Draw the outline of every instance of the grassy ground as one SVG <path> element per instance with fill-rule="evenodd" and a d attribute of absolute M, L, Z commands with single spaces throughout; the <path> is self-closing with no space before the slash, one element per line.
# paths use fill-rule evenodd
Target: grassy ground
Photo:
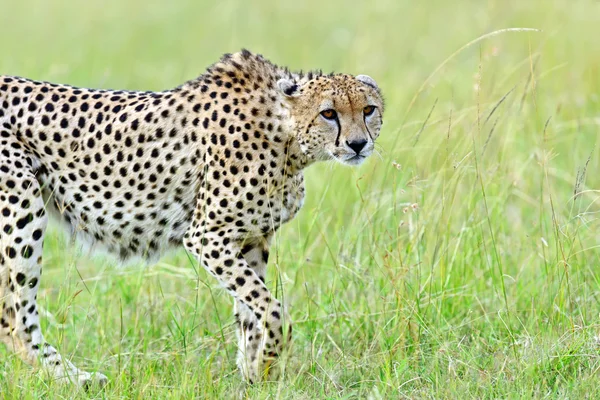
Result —
<path fill-rule="evenodd" d="M 387 113 L 377 156 L 358 169 L 324 164 L 308 170 L 308 200 L 299 217 L 278 233 L 270 264 L 269 285 L 284 299 L 295 322 L 294 350 L 285 360 L 282 380 L 246 388 L 235 371 L 235 338 L 230 298 L 180 250 L 153 267 L 114 269 L 112 259 L 81 254 L 54 229 L 45 248 L 44 277 L 39 300 L 45 311 L 45 335 L 79 366 L 104 372 L 112 380 L 105 392 L 86 394 L 52 384 L 0 348 L 0 394 L 6 398 L 97 396 L 101 398 L 404 398 L 598 398 L 600 359 L 600 244 L 599 201 L 600 2 L 544 0 L 323 2 L 319 1 L 287 2 L 107 1 L 95 2 L 0 0 L 0 72 L 85 86 L 136 89 L 165 89 L 194 77 L 223 53 L 247 47 L 294 69 L 316 68 L 372 75 L 379 83 L 387 97 Z M 492 37 L 480 37 L 501 28 L 539 28 L 543 32 L 504 32 Z"/>

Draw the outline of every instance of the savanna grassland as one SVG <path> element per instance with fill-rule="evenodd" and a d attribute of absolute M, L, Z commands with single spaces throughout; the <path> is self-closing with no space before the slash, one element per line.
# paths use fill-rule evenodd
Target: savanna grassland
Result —
<path fill-rule="evenodd" d="M 600 398 L 600 148 L 600 3 L 593 1 L 467 1 L 238 1 L 18 1 L 0 0 L 0 73 L 90 87 L 162 91 L 197 76 L 222 54 L 246 47 L 292 69 L 319 69 L 369 75 L 377 80 L 386 97 L 385 123 L 375 155 L 357 170 L 327 162 L 307 170 L 307 200 L 299 216 L 277 233 L 269 265 L 268 284 L 286 304 L 295 323 L 293 350 L 282 358 L 282 379 L 249 387 L 241 383 L 235 365 L 236 340 L 230 297 L 182 250 L 166 255 L 157 265 L 116 268 L 112 257 L 85 254 L 53 225 L 44 250 L 44 273 L 39 297 L 46 337 L 80 367 L 104 372 L 112 381 L 102 393 L 87 393 L 55 384 L 0 348 L 0 396 L 11 399 L 56 398 L 280 398 L 284 399 L 503 398 Z M 503 31 L 509 28 L 539 29 Z"/>

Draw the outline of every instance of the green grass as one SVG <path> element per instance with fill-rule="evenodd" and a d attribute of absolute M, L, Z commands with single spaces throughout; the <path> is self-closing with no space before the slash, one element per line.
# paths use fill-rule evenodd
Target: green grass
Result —
<path fill-rule="evenodd" d="M 39 300 L 47 315 L 42 323 L 48 340 L 84 369 L 102 371 L 112 380 L 105 392 L 88 394 L 54 384 L 1 348 L 0 353 L 0 392 L 3 398 L 204 398 L 371 398 L 597 398 L 600 394 L 600 236 L 599 211 L 600 2 L 546 0 L 325 2 L 321 1 L 274 2 L 122 1 L 85 2 L 0 0 L 1 73 L 84 86 L 151 90 L 173 87 L 199 74 L 222 54 L 246 47 L 294 69 L 316 68 L 373 75 L 386 95 L 387 109 L 378 155 L 357 170 L 326 163 L 307 170 L 308 196 L 301 214 L 277 234 L 269 267 L 269 285 L 287 305 L 295 323 L 293 351 L 284 358 L 282 380 L 245 388 L 235 369 L 235 335 L 230 298 L 181 251 L 167 255 L 156 266 L 115 269 L 111 258 L 83 255 L 53 228 L 45 247 L 44 274 Z M 462 46 L 494 30 L 516 27 L 537 28 L 543 32 L 508 32 L 480 40 L 458 52 Z"/>

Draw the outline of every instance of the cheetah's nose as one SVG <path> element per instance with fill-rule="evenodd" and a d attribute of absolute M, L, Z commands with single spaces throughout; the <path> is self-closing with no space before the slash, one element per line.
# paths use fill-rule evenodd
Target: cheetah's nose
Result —
<path fill-rule="evenodd" d="M 358 155 L 363 148 L 364 148 L 367 143 L 367 140 L 363 139 L 359 139 L 359 140 L 350 141 L 346 141 L 346 144 Z"/>

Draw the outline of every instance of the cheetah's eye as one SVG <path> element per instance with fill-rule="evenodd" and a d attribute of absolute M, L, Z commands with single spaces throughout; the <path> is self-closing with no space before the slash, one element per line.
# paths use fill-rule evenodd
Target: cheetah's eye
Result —
<path fill-rule="evenodd" d="M 364 106 L 363 112 L 365 116 L 370 116 L 375 111 L 376 107 L 374 106 L 366 106 L 365 108 Z"/>
<path fill-rule="evenodd" d="M 337 114 L 335 110 L 331 109 L 329 109 L 322 111 L 321 114 L 324 118 L 329 120 L 333 120 L 337 118 Z"/>

